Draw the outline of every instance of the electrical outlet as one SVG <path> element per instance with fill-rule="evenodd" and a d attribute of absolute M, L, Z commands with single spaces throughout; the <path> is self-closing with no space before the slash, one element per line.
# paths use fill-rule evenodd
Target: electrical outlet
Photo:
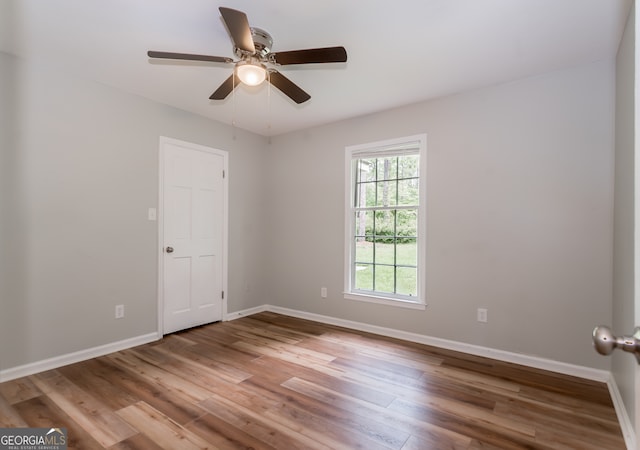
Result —
<path fill-rule="evenodd" d="M 115 308 L 115 319 L 120 319 L 124 317 L 125 313 L 124 309 L 124 305 L 116 305 Z"/>
<path fill-rule="evenodd" d="M 487 323 L 488 319 L 488 310 L 484 308 L 478 308 L 477 311 L 477 321 L 483 323 Z"/>
<path fill-rule="evenodd" d="M 321 287 L 321 298 L 327 298 L 327 288 L 325 287 Z"/>

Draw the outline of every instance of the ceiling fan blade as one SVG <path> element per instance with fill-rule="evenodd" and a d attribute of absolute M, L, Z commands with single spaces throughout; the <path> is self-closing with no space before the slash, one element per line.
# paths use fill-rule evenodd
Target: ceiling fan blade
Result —
<path fill-rule="evenodd" d="M 236 47 L 251 54 L 255 53 L 255 48 L 248 21 L 246 14 L 243 12 L 229 8 L 224 7 L 220 7 L 219 10 L 230 34 L 233 42 Z"/>
<path fill-rule="evenodd" d="M 276 63 L 282 65 L 298 64 L 321 63 L 347 62 L 347 54 L 344 47 L 339 46 L 337 47 L 332 47 L 311 49 L 288 51 L 274 53 L 270 54 L 275 58 Z"/>
<path fill-rule="evenodd" d="M 211 56 L 207 55 L 189 54 L 168 52 L 152 51 L 148 51 L 147 54 L 150 58 L 154 58 L 171 59 L 182 60 L 203 61 L 210 62 L 229 63 L 233 62 L 233 59 L 227 57 Z"/>
<path fill-rule="evenodd" d="M 233 74 L 223 82 L 219 87 L 208 99 L 215 100 L 224 100 L 234 89 L 240 82 Z"/>
<path fill-rule="evenodd" d="M 310 95 L 303 90 L 279 72 L 275 71 L 270 71 L 269 77 L 270 83 L 281 91 L 295 102 L 295 103 L 300 104 L 310 99 Z"/>

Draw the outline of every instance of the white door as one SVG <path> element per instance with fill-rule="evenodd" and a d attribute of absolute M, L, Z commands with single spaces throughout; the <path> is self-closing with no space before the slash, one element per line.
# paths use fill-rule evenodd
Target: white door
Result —
<path fill-rule="evenodd" d="M 160 147 L 160 198 L 161 202 L 160 231 L 161 252 L 160 257 L 160 300 L 162 316 L 161 330 L 163 334 L 221 320 L 223 316 L 224 293 L 226 282 L 226 270 L 227 152 L 167 138 L 161 138 Z"/>

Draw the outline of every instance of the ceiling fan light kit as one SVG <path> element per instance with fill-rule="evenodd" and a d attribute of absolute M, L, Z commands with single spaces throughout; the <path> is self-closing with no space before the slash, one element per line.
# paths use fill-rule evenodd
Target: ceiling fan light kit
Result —
<path fill-rule="evenodd" d="M 265 81 L 267 72 L 264 64 L 245 61 L 239 61 L 235 67 L 236 75 L 241 82 L 249 86 L 257 86 Z"/>
<path fill-rule="evenodd" d="M 149 58 L 155 58 L 202 61 L 227 64 L 234 64 L 234 73 L 222 83 L 219 88 L 208 98 L 214 100 L 224 100 L 235 88 L 239 81 L 249 86 L 258 86 L 268 79 L 269 83 L 281 91 L 296 103 L 300 104 L 310 99 L 310 95 L 278 71 L 278 67 L 296 64 L 338 63 L 347 61 L 347 54 L 344 47 L 331 47 L 288 51 L 272 53 L 273 39 L 269 33 L 259 28 L 249 26 L 246 14 L 240 11 L 220 6 L 219 10 L 230 35 L 233 45 L 233 50 L 238 60 L 234 60 L 226 57 L 155 51 L 147 51 Z"/>

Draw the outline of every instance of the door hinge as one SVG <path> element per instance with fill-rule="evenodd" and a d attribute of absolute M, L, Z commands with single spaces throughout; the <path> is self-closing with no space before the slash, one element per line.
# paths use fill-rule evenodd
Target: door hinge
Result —
<path fill-rule="evenodd" d="M 223 290 L 221 293 L 221 298 L 224 299 L 224 296 L 225 294 Z"/>
<path fill-rule="evenodd" d="M 224 180 L 225 176 L 225 170 L 223 170 L 222 173 L 222 177 Z"/>

